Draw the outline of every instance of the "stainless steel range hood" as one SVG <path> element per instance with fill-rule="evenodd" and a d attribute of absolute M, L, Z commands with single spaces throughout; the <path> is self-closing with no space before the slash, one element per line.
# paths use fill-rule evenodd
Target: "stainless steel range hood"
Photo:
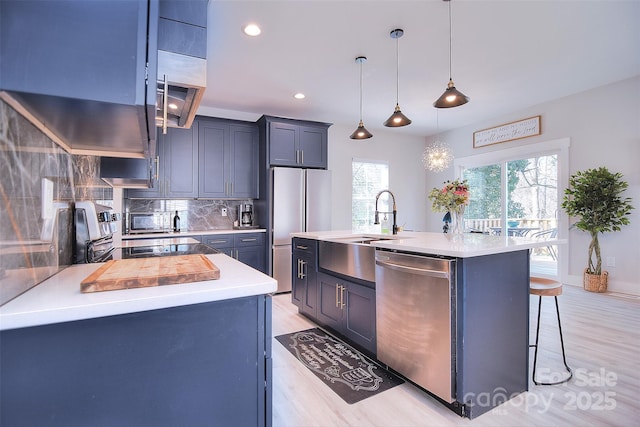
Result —
<path fill-rule="evenodd" d="M 206 87 L 206 60 L 201 58 L 159 50 L 158 55 L 158 93 L 157 98 L 156 125 L 163 128 L 165 134 L 167 127 L 190 128 L 192 124 Z"/>

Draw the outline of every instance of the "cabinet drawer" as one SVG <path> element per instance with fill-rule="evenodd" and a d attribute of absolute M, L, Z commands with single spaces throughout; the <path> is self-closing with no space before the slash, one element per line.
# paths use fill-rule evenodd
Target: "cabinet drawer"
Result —
<path fill-rule="evenodd" d="M 203 235 L 202 238 L 203 243 L 214 248 L 227 248 L 234 246 L 233 238 L 235 237 L 232 235 L 215 235 L 211 236 Z"/>
<path fill-rule="evenodd" d="M 292 251 L 301 252 L 313 255 L 317 252 L 316 248 L 317 244 L 317 241 L 312 239 L 294 238 L 292 242 L 293 248 L 292 246 Z"/>
<path fill-rule="evenodd" d="M 264 245 L 264 233 L 242 233 L 234 236 L 235 247 L 260 246 Z"/>

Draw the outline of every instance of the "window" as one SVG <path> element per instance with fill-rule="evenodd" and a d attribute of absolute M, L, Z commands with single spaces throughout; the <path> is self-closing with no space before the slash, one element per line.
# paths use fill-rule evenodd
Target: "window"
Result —
<path fill-rule="evenodd" d="M 555 237 L 566 225 L 566 218 L 560 215 L 559 201 L 564 190 L 562 182 L 566 182 L 566 175 L 569 139 L 552 141 L 519 148 L 493 152 L 456 160 L 455 165 L 463 178 L 468 180 L 471 195 L 469 205 L 465 211 L 465 229 L 497 235 L 524 236 L 542 236 Z M 536 248 L 531 251 L 531 271 L 554 277 L 559 271 L 557 246 Z"/>
<path fill-rule="evenodd" d="M 380 191 L 389 188 L 389 170 L 388 163 L 384 161 L 353 159 L 352 164 L 352 230 L 355 232 L 362 232 L 371 231 L 374 219 L 375 203 L 376 196 Z M 381 209 L 389 202 L 386 202 L 387 192 L 380 199 L 380 210 L 390 210 L 388 209 Z"/>

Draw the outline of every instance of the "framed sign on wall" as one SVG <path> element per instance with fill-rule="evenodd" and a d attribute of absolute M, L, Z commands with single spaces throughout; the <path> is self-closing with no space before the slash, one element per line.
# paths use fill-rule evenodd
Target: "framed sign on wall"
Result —
<path fill-rule="evenodd" d="M 536 116 L 516 121 L 474 132 L 473 137 L 473 147 L 477 148 L 498 143 L 520 139 L 541 134 L 541 115 Z"/>

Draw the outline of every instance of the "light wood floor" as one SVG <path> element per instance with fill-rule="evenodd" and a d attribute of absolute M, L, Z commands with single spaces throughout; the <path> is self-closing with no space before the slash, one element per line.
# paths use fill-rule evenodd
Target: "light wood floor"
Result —
<path fill-rule="evenodd" d="M 575 373 L 573 379 L 567 384 L 552 386 L 535 386 L 530 378 L 529 392 L 522 394 L 473 420 L 461 418 L 413 385 L 406 383 L 351 405 L 344 402 L 299 362 L 277 341 L 273 340 L 273 427 L 334 426 L 517 426 L 636 426 L 640 417 L 640 298 L 590 293 L 576 287 L 564 286 L 564 293 L 559 300 L 568 363 Z M 543 301 L 538 372 L 551 378 L 563 370 L 552 297 L 544 297 Z M 290 293 L 273 297 L 273 336 L 314 327 L 313 323 L 299 314 L 290 301 Z M 534 337 L 537 297 L 531 297 L 531 341 Z M 529 360 L 533 364 L 533 348 Z"/>

